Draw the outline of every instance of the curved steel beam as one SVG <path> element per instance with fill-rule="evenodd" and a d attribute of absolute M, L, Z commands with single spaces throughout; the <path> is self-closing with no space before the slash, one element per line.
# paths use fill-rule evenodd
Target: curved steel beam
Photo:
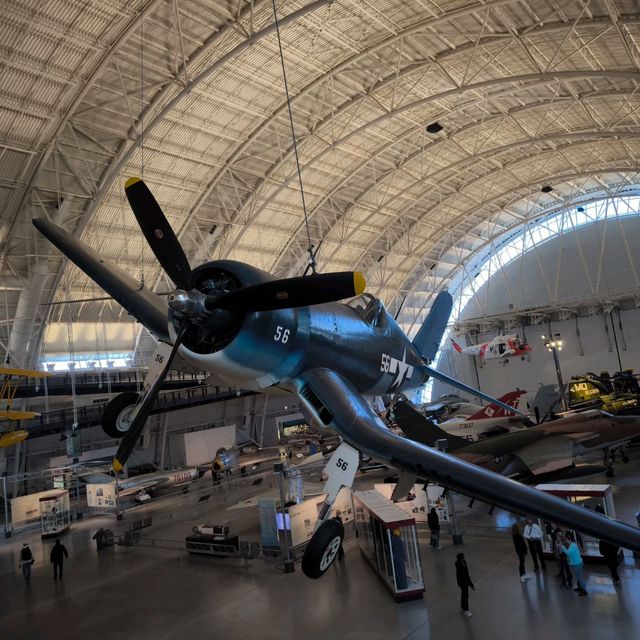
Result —
<path fill-rule="evenodd" d="M 551 181 L 558 185 L 578 179 L 591 177 L 602 173 L 639 174 L 640 172 L 628 166 L 613 164 L 604 164 L 584 171 L 572 172 L 560 175 L 550 174 L 525 183 L 518 187 L 520 194 L 509 202 L 510 205 L 529 198 L 538 191 L 541 181 Z M 415 277 L 415 269 L 419 267 L 419 263 L 423 263 L 428 252 L 417 249 L 415 253 L 420 255 L 404 281 L 404 283 L 414 281 L 410 288 L 401 287 L 397 288 L 404 293 L 409 293 L 420 279 Z M 514 193 L 514 189 L 509 189 L 483 202 L 481 206 L 486 207 L 502 200 Z M 477 205 L 458 214 L 451 229 L 454 230 L 466 218 L 478 208 Z M 459 266 L 455 266 L 447 275 L 443 276 L 439 287 L 443 286 L 446 281 Z M 467 231 L 454 240 L 450 246 L 454 247 L 455 243 L 459 242 L 470 232 Z M 525 220 L 515 224 L 509 229 L 514 229 L 522 224 L 526 224 L 529 220 Z M 558 206 L 558 210 L 570 207 L 571 203 L 564 203 Z M 536 212 L 535 217 L 547 214 Z M 430 257 L 429 262 L 440 259 Z M 392 303 L 390 299 L 387 303 L 390 307 Z M 478 246 L 473 252 L 480 250 Z"/>
<path fill-rule="evenodd" d="M 463 267 L 456 265 L 440 278 L 440 282 L 434 289 L 428 292 L 418 292 L 411 289 L 407 290 L 404 295 L 416 295 L 422 293 L 424 294 L 425 299 L 420 308 L 415 314 L 415 318 L 408 326 L 405 332 L 411 332 L 420 314 L 427 310 L 427 307 L 431 299 L 450 282 Z M 515 223 L 507 229 L 503 230 L 489 238 L 475 249 L 465 260 L 469 261 L 472 259 L 502 236 L 507 234 L 511 234 L 528 224 L 529 219 L 518 223 Z M 537 211 L 535 218 L 542 216 L 546 219 L 562 211 L 574 206 L 575 203 L 565 203 L 546 209 L 541 213 Z M 578 200 L 579 204 L 589 204 L 612 198 L 610 194 L 604 194 Z M 399 317 L 398 321 L 401 325 L 404 321 Z M 520 254 L 520 257 L 529 251 L 528 250 Z M 420 282 L 420 279 L 415 279 L 415 283 Z M 544 220 L 540 222 L 543 224 Z"/>
<path fill-rule="evenodd" d="M 358 196 L 337 220 L 333 227 L 323 233 L 323 238 L 329 237 L 333 229 L 341 225 L 343 220 L 347 219 L 351 211 L 363 200 L 380 186 L 386 177 L 394 172 L 403 168 L 421 154 L 432 153 L 438 153 L 437 148 L 453 141 L 455 145 L 455 138 L 478 127 L 484 126 L 490 129 L 493 123 L 510 116 L 543 106 L 549 102 L 549 97 L 537 102 L 519 106 L 481 122 L 476 121 L 448 134 L 446 138 L 440 138 L 419 149 L 415 153 L 408 156 L 397 166 L 380 175 L 378 181 L 372 184 Z M 471 155 L 434 172 L 438 175 L 457 168 L 472 160 L 480 158 L 485 159 L 490 151 L 485 148 L 482 153 Z M 399 197 L 419 183 L 433 179 L 434 174 L 422 177 L 411 185 L 390 197 L 388 201 L 379 205 L 371 215 L 383 210 L 388 202 Z M 343 180 L 318 202 L 310 213 L 310 217 L 314 215 L 325 202 L 350 180 L 352 175 Z M 551 137 L 556 137 L 556 133 L 549 136 L 542 136 L 538 138 L 530 138 L 512 143 L 516 147 L 527 141 L 544 141 Z M 297 235 L 293 235 L 277 260 L 282 258 L 284 253 L 297 240 Z M 403 139 L 416 133 L 416 128 L 411 128 L 398 139 Z M 576 97 L 551 98 L 552 101 L 575 101 Z M 604 95 L 599 93 L 595 92 L 580 97 L 584 99 Z M 373 160 L 374 156 L 361 163 L 356 172 Z M 626 95 L 630 92 L 606 92 L 611 95 Z M 508 150 L 509 145 L 503 145 L 499 150 Z M 396 142 L 384 146 L 385 151 Z M 358 226 L 366 224 L 370 216 Z M 396 215 L 393 222 L 397 221 Z"/>
<path fill-rule="evenodd" d="M 54 149 L 58 138 L 93 84 L 110 62 L 115 53 L 125 44 L 138 28 L 141 15 L 139 10 L 134 15 L 120 35 L 108 49 L 91 72 L 65 111 L 55 128 L 47 145 L 35 163 L 21 197 L 13 210 L 9 215 L 10 221 L 8 231 L 0 247 L 0 271 L 4 263 L 9 245 L 8 240 L 11 236 L 20 213 L 23 209 L 41 171 Z M 159 5 L 163 4 L 163 0 L 149 0 L 142 8 L 142 16 L 152 13 Z"/>
<path fill-rule="evenodd" d="M 383 210 L 390 201 L 401 196 L 421 184 L 426 184 L 426 189 L 411 204 L 398 212 L 392 214 L 392 218 L 386 227 L 380 231 L 379 237 L 383 237 L 388 230 L 395 223 L 409 210 L 422 201 L 424 194 L 431 191 L 436 181 L 439 187 L 447 184 L 447 173 L 457 170 L 465 165 L 492 158 L 515 149 L 524 148 L 535 144 L 553 142 L 557 140 L 567 140 L 576 141 L 580 143 L 592 140 L 626 138 L 640 138 L 640 132 L 616 131 L 597 131 L 586 130 L 578 131 L 559 132 L 536 138 L 527 138 L 491 148 L 485 148 L 482 152 L 470 155 L 418 179 L 377 207 L 374 213 Z M 526 160 L 538 157 L 543 153 L 539 151 L 535 154 L 521 156 L 511 163 L 505 164 L 499 171 Z M 571 142 L 554 149 L 548 150 L 544 153 L 552 153 L 571 148 L 575 142 Z M 363 227 L 368 222 L 369 216 L 351 230 L 346 239 Z M 335 249 L 325 260 L 330 263 L 338 249 Z M 452 179 L 461 177 L 458 172 Z M 430 224 L 422 220 L 421 224 Z M 324 238 L 330 239 L 329 233 Z"/>
<path fill-rule="evenodd" d="M 580 70 L 578 71 L 565 71 L 525 74 L 518 76 L 495 78 L 441 92 L 399 107 L 371 120 L 350 132 L 315 156 L 312 160 L 301 166 L 301 171 L 305 171 L 332 152 L 336 147 L 344 144 L 351 139 L 380 124 L 387 120 L 405 112 L 454 96 L 460 96 L 470 92 L 497 87 L 502 87 L 505 92 L 508 86 L 517 83 L 523 83 L 548 80 L 565 80 L 595 78 L 600 77 L 610 79 L 633 79 L 640 82 L 640 71 L 632 70 Z M 293 180 L 297 180 L 297 176 L 293 175 L 286 179 L 275 189 L 263 201 L 236 236 L 233 242 L 227 247 L 224 256 L 229 255 L 237 245 L 243 235 L 257 217 L 286 189 Z"/>
<path fill-rule="evenodd" d="M 408 65 L 398 72 L 393 72 L 369 89 L 357 94 L 326 115 L 324 119 L 314 124 L 311 132 L 300 139 L 299 146 L 303 146 L 305 141 L 330 125 L 335 118 L 358 106 L 376 92 L 417 71 L 429 66 L 434 66 L 445 61 L 449 58 L 462 55 L 468 51 L 475 51 L 478 45 L 475 41 L 466 45 L 444 52 L 433 59 Z M 411 27 L 380 42 L 375 44 L 338 65 L 325 74 L 310 83 L 291 99 L 292 106 L 331 78 L 368 56 L 402 38 L 408 37 L 428 28 L 432 28 L 441 22 L 451 21 L 455 16 L 448 15 L 432 19 Z M 252 131 L 244 142 L 236 149 L 215 174 L 212 179 L 191 209 L 182 228 L 185 231 L 190 222 L 213 192 L 226 172 L 232 168 L 233 164 L 250 145 L 257 140 L 260 134 L 265 130 L 287 110 L 287 104 L 283 103 L 262 123 Z M 574 27 L 564 22 L 550 24 L 536 25 L 525 34 L 538 36 L 559 31 L 565 31 Z M 293 152 L 292 143 L 283 153 L 280 159 L 269 170 L 261 182 L 263 184 L 280 169 L 285 162 L 290 159 Z M 603 26 L 607 30 L 612 28 L 610 17 L 595 17 L 587 23 L 591 27 Z M 485 47 L 512 37 L 503 35 L 496 36 L 488 33 L 481 41 L 481 46 Z M 640 19 L 632 17 L 628 19 L 632 22 Z M 467 13 L 468 9 L 455 13 Z M 497 3 L 488 3 L 487 7 Z"/>

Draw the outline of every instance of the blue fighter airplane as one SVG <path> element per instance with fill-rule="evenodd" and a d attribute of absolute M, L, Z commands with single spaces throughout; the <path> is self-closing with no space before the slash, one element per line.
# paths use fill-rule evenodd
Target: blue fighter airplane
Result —
<path fill-rule="evenodd" d="M 133 177 L 124 185 L 126 194 L 141 229 L 156 258 L 178 288 L 166 300 L 143 287 L 128 274 L 103 260 L 95 251 L 45 218 L 32 221 L 40 232 L 160 340 L 141 396 L 116 397 L 104 412 L 103 427 L 124 435 L 113 462 L 114 469 L 120 472 L 136 444 L 165 377 L 177 354 L 200 369 L 212 372 L 239 388 L 267 391 L 274 387 L 294 393 L 321 427 L 334 429 L 344 440 L 327 465 L 326 500 L 320 512 L 318 526 L 303 558 L 302 569 L 308 577 L 319 578 L 335 559 L 344 533 L 341 523 L 330 518 L 331 506 L 341 486 L 350 486 L 358 466 L 358 451 L 400 470 L 403 486 L 424 478 L 514 512 L 532 514 L 640 552 L 640 530 L 569 503 L 419 443 L 393 434 L 373 411 L 364 396 L 403 393 L 423 385 L 432 376 L 470 394 L 513 410 L 499 401 L 431 368 L 451 310 L 452 300 L 447 291 L 439 294 L 429 315 L 412 342 L 407 338 L 377 298 L 365 293 L 364 276 L 357 272 L 326 273 L 279 280 L 247 264 L 229 260 L 210 261 L 192 270 L 186 256 L 158 203 L 142 180 Z M 346 304 L 335 301 L 350 298 Z"/>

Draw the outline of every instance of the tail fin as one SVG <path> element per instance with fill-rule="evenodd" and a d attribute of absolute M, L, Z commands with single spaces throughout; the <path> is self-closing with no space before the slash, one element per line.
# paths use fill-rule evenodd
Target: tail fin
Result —
<path fill-rule="evenodd" d="M 452 338 L 449 339 L 451 340 L 454 350 L 459 353 L 463 353 L 463 350 L 461 346 Z"/>
<path fill-rule="evenodd" d="M 453 302 L 452 296 L 446 291 L 443 291 L 438 294 L 424 323 L 413 340 L 413 344 L 419 353 L 430 362 L 434 359 L 437 353 L 451 313 Z"/>
<path fill-rule="evenodd" d="M 515 412 L 510 412 L 503 408 L 495 404 L 490 404 L 468 418 L 468 420 L 476 420 L 493 418 L 510 417 L 515 415 Z M 506 394 L 498 399 L 502 402 L 517 409 L 521 397 L 526 393 L 526 391 L 517 389 Z"/>
<path fill-rule="evenodd" d="M 446 439 L 448 442 L 448 451 L 454 450 L 469 444 L 469 440 L 448 433 L 441 429 L 406 402 L 397 402 L 393 410 L 396 422 L 408 438 L 425 445 L 435 447 L 438 440 Z"/>

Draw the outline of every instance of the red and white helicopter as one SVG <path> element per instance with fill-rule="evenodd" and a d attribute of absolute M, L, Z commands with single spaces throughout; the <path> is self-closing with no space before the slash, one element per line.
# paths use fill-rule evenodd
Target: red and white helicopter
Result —
<path fill-rule="evenodd" d="M 530 345 L 517 334 L 511 334 L 509 335 L 499 335 L 489 341 L 482 343 L 465 347 L 461 347 L 452 337 L 451 339 L 454 349 L 459 353 L 474 356 L 478 356 L 483 362 L 490 359 L 499 359 L 506 364 L 511 356 L 520 356 L 523 361 L 531 350 Z"/>

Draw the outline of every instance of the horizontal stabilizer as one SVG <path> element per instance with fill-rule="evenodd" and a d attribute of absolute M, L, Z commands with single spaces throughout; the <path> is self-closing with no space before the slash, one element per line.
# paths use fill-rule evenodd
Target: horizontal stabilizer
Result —
<path fill-rule="evenodd" d="M 438 294 L 435 300 L 428 315 L 413 341 L 413 345 L 417 350 L 427 361 L 432 362 L 437 353 L 451 313 L 453 302 L 452 296 L 447 291 L 443 291 Z"/>

